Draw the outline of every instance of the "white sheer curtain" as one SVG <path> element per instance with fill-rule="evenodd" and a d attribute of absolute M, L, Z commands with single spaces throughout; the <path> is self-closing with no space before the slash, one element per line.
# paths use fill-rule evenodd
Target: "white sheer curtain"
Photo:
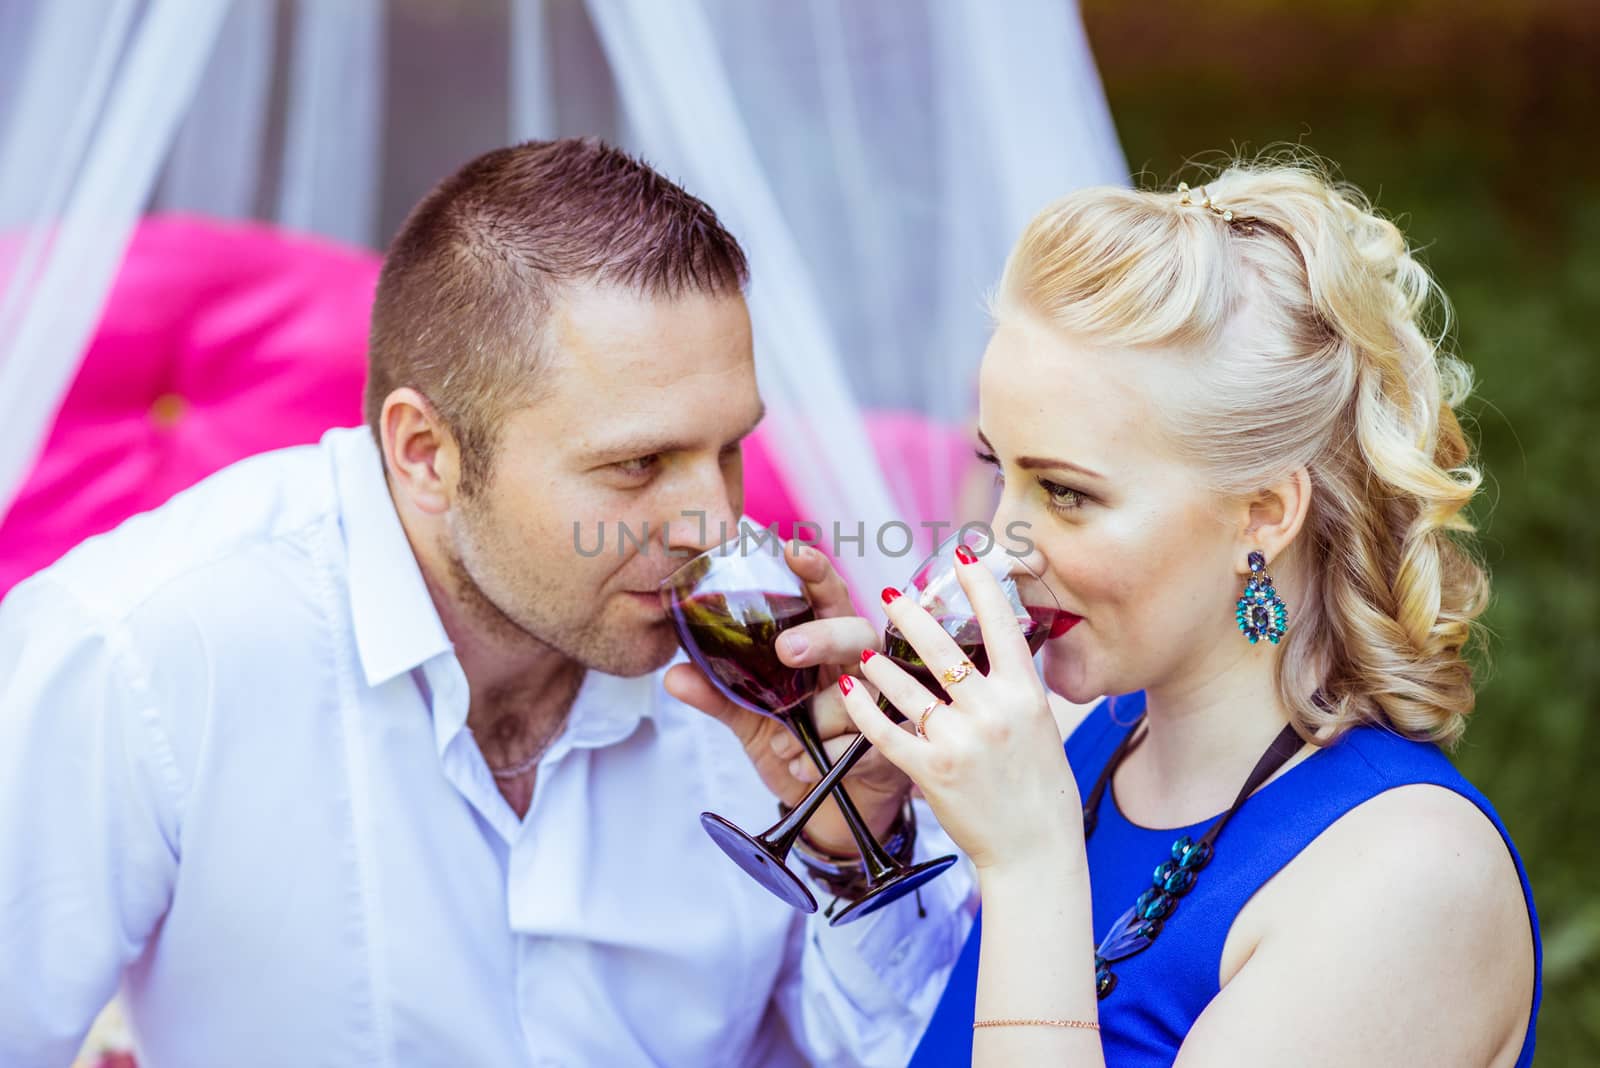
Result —
<path fill-rule="evenodd" d="M 193 101 L 168 158 L 157 201 L 158 207 L 224 217 L 251 217 L 261 199 L 267 128 L 271 111 L 277 24 L 275 0 L 233 0 Z"/>
<path fill-rule="evenodd" d="M 0 444 L 0 502 L 8 501 L 66 388 L 138 209 L 152 206 L 265 219 L 378 249 L 429 183 L 504 140 L 591 133 L 624 143 L 716 207 L 751 253 L 759 365 L 778 462 L 804 511 L 823 522 L 868 529 L 867 557 L 841 560 L 864 589 L 900 579 L 909 561 L 876 557 L 871 532 L 900 515 L 911 476 L 954 487 L 946 450 L 928 447 L 921 472 L 874 464 L 862 411 L 895 409 L 958 425 L 970 416 L 987 325 L 981 301 L 1023 223 L 1048 200 L 1080 185 L 1126 181 L 1126 170 L 1075 5 L 1068 0 L 672 0 L 493 0 L 444 6 L 432 0 L 15 0 L 0 4 L 0 412 L 25 431 Z M 954 491 L 936 510 L 954 519 Z M 148 196 L 164 159 L 159 197 Z"/>
<path fill-rule="evenodd" d="M 385 65 L 382 50 L 383 7 L 379 0 L 324 0 L 297 5 L 283 164 L 283 182 L 279 192 L 277 220 L 290 228 L 314 231 L 348 243 L 372 245 L 377 239 L 377 213 Z"/>
<path fill-rule="evenodd" d="M 898 516 L 878 466 L 862 461 L 872 453 L 861 416 L 846 382 L 843 358 L 829 335 L 824 309 L 738 106 L 735 89 L 717 55 L 717 39 L 706 12 L 693 2 L 670 7 L 648 0 L 593 0 L 590 6 L 620 88 L 623 102 L 647 155 L 710 202 L 736 234 L 745 235 L 752 261 L 751 306 L 756 328 L 759 375 L 775 439 L 780 445 L 779 466 L 809 514 L 831 528 L 832 521 L 863 524 L 870 537 Z M 857 584 L 876 589 L 895 580 L 874 556 L 847 556 L 841 561 Z"/>
<path fill-rule="evenodd" d="M 46 436 L 95 325 L 136 219 L 145 205 L 180 119 L 187 109 L 227 7 L 212 0 L 53 0 L 4 7 L 0 49 L 0 392 L 0 424 L 8 429 L 0 453 L 0 506 L 9 504 Z"/>
<path fill-rule="evenodd" d="M 283 226 L 358 245 L 378 245 L 386 100 L 385 7 L 382 0 L 300 0 L 215 0 L 229 11 L 199 89 L 167 164 L 155 208 L 234 217 L 260 216 Z M 279 14 L 286 15 L 287 33 L 279 40 Z"/>
<path fill-rule="evenodd" d="M 1126 182 L 1126 169 L 1075 7 L 1057 0 L 980 0 L 766 3 L 737 0 L 590 0 L 589 5 L 622 94 L 635 147 L 707 198 L 747 245 L 754 268 L 751 295 L 760 370 L 781 468 L 809 514 L 825 526 L 867 524 L 866 555 L 839 558 L 859 589 L 899 582 L 909 563 L 884 556 L 871 532 L 898 517 L 911 471 L 877 469 L 865 438 L 862 408 L 905 409 L 957 425 L 972 412 L 976 367 L 988 329 L 981 301 L 1026 221 L 1049 200 L 1081 185 Z M 951 487 L 938 518 L 958 520 L 947 450 L 931 446 L 924 454 L 934 483 Z M 883 547 L 893 554 L 902 540 L 889 536 Z"/>
<path fill-rule="evenodd" d="M 509 78 L 510 108 L 510 141 L 541 140 L 555 137 L 557 128 L 555 105 L 555 79 L 552 67 L 549 24 L 550 16 L 546 0 L 512 0 L 510 16 L 510 63 Z"/>

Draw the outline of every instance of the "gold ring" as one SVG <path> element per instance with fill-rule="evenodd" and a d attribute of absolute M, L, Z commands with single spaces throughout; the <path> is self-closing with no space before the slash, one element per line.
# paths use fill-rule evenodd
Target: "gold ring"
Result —
<path fill-rule="evenodd" d="M 927 740 L 927 735 L 925 729 L 926 724 L 931 713 L 941 706 L 941 702 L 934 700 L 925 708 L 921 711 L 916 727 L 916 733 L 918 737 Z"/>
<path fill-rule="evenodd" d="M 969 661 L 963 661 L 944 671 L 941 676 L 941 680 L 946 688 L 963 680 L 976 670 L 974 665 Z"/>

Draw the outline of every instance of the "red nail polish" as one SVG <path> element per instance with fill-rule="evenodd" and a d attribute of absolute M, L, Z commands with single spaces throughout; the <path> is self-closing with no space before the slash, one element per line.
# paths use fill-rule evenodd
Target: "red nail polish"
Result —
<path fill-rule="evenodd" d="M 852 690 L 854 685 L 854 681 L 847 673 L 840 676 L 838 684 L 840 689 L 843 694 L 848 695 Z"/>
<path fill-rule="evenodd" d="M 863 649 L 860 659 L 862 664 L 867 663 L 870 659 L 876 655 L 874 651 L 870 649 Z"/>
<path fill-rule="evenodd" d="M 891 603 L 901 596 L 900 591 L 892 587 L 887 587 L 882 590 L 881 596 L 884 603 L 887 604 Z"/>
<path fill-rule="evenodd" d="M 955 555 L 960 562 L 968 565 L 976 563 L 979 560 L 977 556 L 971 549 L 964 545 L 958 545 L 955 551 Z"/>

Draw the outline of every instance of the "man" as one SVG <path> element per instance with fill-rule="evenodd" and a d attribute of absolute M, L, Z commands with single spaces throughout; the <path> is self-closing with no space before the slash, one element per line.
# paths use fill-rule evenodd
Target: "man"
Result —
<path fill-rule="evenodd" d="M 697 826 L 704 808 L 757 828 L 802 793 L 771 722 L 730 708 L 691 667 L 675 667 L 670 687 L 724 723 L 669 697 L 664 669 L 676 650 L 654 590 L 682 558 L 711 544 L 741 509 L 740 441 L 760 420 L 740 248 L 706 206 L 633 159 L 590 140 L 501 149 L 470 163 L 417 206 L 387 255 L 373 311 L 366 427 L 239 464 L 73 553 L 11 593 L 0 618 L 0 1065 L 64 1065 L 119 980 L 145 1065 L 627 1065 L 904 1064 L 963 937 L 956 878 L 929 884 L 923 917 L 909 899 L 844 929 L 790 911 L 719 854 Z M 797 664 L 839 662 L 874 639 L 824 560 L 811 551 L 792 560 L 820 610 Z M 853 794 L 879 833 L 895 824 L 906 786 L 881 766 L 853 779 Z M 809 829 L 815 849 L 845 854 L 851 840 L 831 810 Z M 617 536 L 619 523 L 652 534 L 644 545 Z M 846 722 L 837 704 L 823 706 L 834 733 Z"/>

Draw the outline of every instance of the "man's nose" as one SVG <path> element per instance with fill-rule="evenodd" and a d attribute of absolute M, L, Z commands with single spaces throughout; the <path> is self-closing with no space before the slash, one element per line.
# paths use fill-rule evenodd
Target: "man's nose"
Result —
<path fill-rule="evenodd" d="M 663 528 L 668 549 L 681 554 L 696 554 L 721 544 L 737 536 L 740 515 L 735 498 L 738 486 L 731 491 L 721 466 L 714 463 L 685 480 L 683 492 L 677 501 L 677 514 L 670 517 Z"/>

